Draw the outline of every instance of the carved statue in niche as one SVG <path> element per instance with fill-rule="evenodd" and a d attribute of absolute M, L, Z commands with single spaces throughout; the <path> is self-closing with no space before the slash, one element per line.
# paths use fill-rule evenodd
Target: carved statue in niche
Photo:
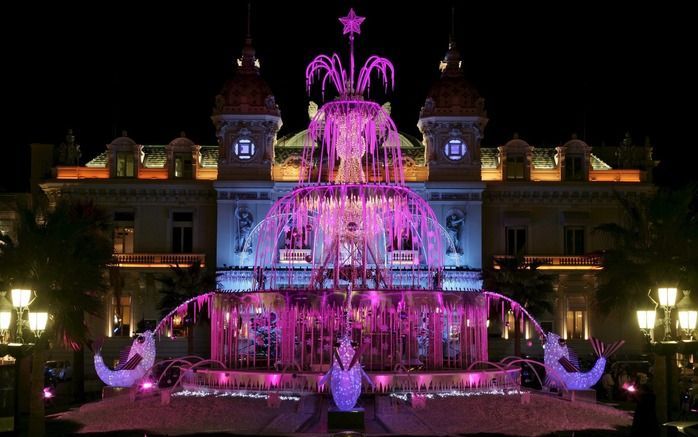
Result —
<path fill-rule="evenodd" d="M 237 221 L 236 252 L 241 253 L 245 248 L 245 243 L 251 233 L 254 222 L 254 218 L 250 210 L 246 207 L 242 207 L 237 209 L 235 214 Z M 246 251 L 251 253 L 251 246 L 249 246 Z"/>
<path fill-rule="evenodd" d="M 465 219 L 465 214 L 461 211 L 457 209 L 453 209 L 447 217 L 446 220 L 446 228 L 453 243 L 453 247 L 449 247 L 448 253 L 455 254 L 462 254 L 463 252 L 461 237 L 463 226 Z"/>

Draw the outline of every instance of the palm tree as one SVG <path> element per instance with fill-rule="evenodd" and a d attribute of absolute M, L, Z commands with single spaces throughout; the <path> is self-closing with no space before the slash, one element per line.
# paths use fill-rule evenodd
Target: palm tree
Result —
<path fill-rule="evenodd" d="M 533 316 L 539 316 L 547 312 L 552 312 L 553 307 L 551 301 L 554 292 L 553 285 L 553 277 L 543 274 L 539 269 L 544 263 L 536 261 L 526 264 L 522 256 L 512 257 L 494 258 L 494 266 L 484 270 L 484 288 L 498 292 L 512 299 L 520 304 Z M 523 314 L 515 311 L 514 336 L 514 355 L 521 356 L 520 340 L 521 336 L 521 325 L 520 320 Z"/>
<path fill-rule="evenodd" d="M 177 265 L 171 267 L 171 274 L 157 279 L 162 284 L 161 291 L 161 299 L 158 307 L 161 311 L 162 318 L 166 316 L 173 310 L 188 300 L 207 292 L 215 290 L 219 285 L 217 278 L 217 274 L 204 268 L 198 263 L 192 263 L 190 267 L 184 268 Z M 187 327 L 187 354 L 192 355 L 194 347 L 194 326 L 193 319 L 191 316 L 184 320 Z M 192 303 L 188 313 L 190 316 L 195 307 Z"/>
<path fill-rule="evenodd" d="M 84 398 L 84 346 L 90 342 L 90 334 L 85 321 L 85 314 L 101 317 L 102 298 L 107 288 L 105 277 L 107 267 L 112 261 L 112 248 L 107 217 L 102 210 L 89 203 L 60 202 L 52 211 L 35 211 L 25 208 L 18 209 L 19 219 L 18 244 L 3 244 L 0 253 L 0 277 L 5 286 L 30 288 L 36 291 L 37 298 L 32 307 L 46 309 L 50 315 L 50 321 L 46 333 L 36 342 L 32 381 L 43 385 L 43 361 L 47 350 L 53 344 L 61 344 L 74 350 L 73 395 L 78 402 Z M 40 387 L 33 387 L 31 397 L 32 416 L 41 420 L 34 422 L 32 434 L 43 435 L 43 401 Z"/>
<path fill-rule="evenodd" d="M 633 309 L 647 302 L 647 293 L 660 284 L 675 284 L 681 289 L 695 289 L 698 285 L 698 224 L 698 191 L 694 185 L 677 190 L 660 189 L 652 197 L 634 197 L 618 194 L 617 198 L 625 214 L 624 223 L 607 223 L 596 227 L 595 231 L 610 236 L 614 242 L 614 247 L 603 254 L 603 270 L 599 273 L 600 282 L 597 290 L 597 303 L 601 311 L 607 313 L 614 309 Z"/>

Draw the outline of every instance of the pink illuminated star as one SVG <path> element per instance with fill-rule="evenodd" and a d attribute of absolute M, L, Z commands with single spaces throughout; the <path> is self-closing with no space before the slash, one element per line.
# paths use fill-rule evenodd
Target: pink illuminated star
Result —
<path fill-rule="evenodd" d="M 360 27 L 361 23 L 365 20 L 365 17 L 361 17 L 356 15 L 352 7 L 347 16 L 339 18 L 339 21 L 344 25 L 343 34 L 351 33 L 351 34 L 355 33 L 360 34 Z"/>

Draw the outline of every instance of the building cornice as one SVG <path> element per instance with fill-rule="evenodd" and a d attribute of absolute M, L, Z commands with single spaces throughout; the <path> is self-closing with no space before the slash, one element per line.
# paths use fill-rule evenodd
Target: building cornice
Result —
<path fill-rule="evenodd" d="M 588 183 L 553 183 L 537 182 L 535 183 L 488 183 L 483 195 L 485 203 L 555 203 L 559 202 L 574 203 L 617 203 L 617 194 L 622 193 L 628 196 L 646 197 L 657 189 L 654 185 L 647 183 L 640 183 L 630 184 L 597 182 L 592 184 Z"/>
<path fill-rule="evenodd" d="M 193 202 L 198 203 L 207 203 L 215 201 L 215 193 L 210 182 L 204 181 L 189 181 L 176 183 L 155 181 L 128 181 L 102 180 L 98 181 L 82 181 L 78 183 L 54 182 L 45 182 L 39 185 L 52 204 L 60 198 L 93 199 L 105 204 L 112 203 L 179 203 Z"/>

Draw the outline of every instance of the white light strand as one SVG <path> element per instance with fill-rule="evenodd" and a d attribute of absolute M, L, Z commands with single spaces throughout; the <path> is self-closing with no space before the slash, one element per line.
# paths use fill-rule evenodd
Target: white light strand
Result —
<path fill-rule="evenodd" d="M 487 390 L 475 390 L 463 391 L 453 390 L 445 392 L 431 393 L 416 393 L 412 392 L 402 393 L 395 392 L 390 394 L 391 397 L 407 402 L 411 397 L 416 396 L 424 397 L 428 399 L 455 397 L 469 397 L 487 395 L 500 395 L 504 396 L 513 395 L 521 395 L 529 392 L 516 389 L 510 389 L 506 390 L 502 389 L 489 389 Z"/>
<path fill-rule="evenodd" d="M 208 390 L 191 390 L 186 389 L 171 394 L 174 397 L 212 397 L 223 398 L 227 397 L 234 398 L 261 399 L 265 400 L 269 398 L 269 394 L 256 392 L 236 391 L 220 391 L 216 390 L 212 391 Z M 280 395 L 279 398 L 281 400 L 300 401 L 300 396 Z"/>

